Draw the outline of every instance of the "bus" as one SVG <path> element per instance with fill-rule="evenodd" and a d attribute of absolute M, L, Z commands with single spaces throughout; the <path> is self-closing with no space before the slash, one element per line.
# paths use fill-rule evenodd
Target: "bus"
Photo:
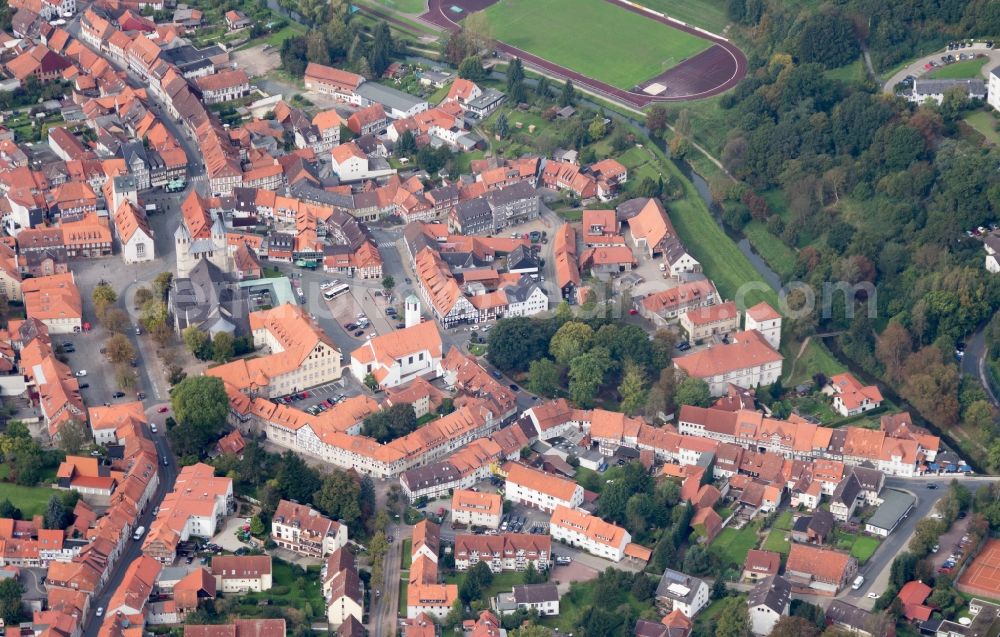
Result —
<path fill-rule="evenodd" d="M 340 296 L 349 291 L 350 287 L 348 284 L 339 284 L 329 289 L 324 292 L 324 298 L 327 300 L 332 300 Z"/>

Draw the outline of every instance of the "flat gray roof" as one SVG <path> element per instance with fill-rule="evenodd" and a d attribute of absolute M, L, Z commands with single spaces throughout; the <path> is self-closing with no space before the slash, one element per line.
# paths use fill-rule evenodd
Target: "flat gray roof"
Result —
<path fill-rule="evenodd" d="M 915 502 L 915 497 L 907 493 L 891 489 L 885 489 L 879 496 L 884 500 L 867 523 L 877 528 L 884 529 L 889 531 L 893 530 L 902 518 L 913 506 Z"/>

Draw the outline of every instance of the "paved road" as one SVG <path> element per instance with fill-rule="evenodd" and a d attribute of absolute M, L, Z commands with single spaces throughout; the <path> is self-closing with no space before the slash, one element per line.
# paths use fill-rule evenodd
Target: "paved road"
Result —
<path fill-rule="evenodd" d="M 984 79 L 988 77 L 991 70 L 1000 64 L 1000 49 L 991 49 L 986 47 L 985 43 L 976 43 L 971 46 L 949 52 L 946 48 L 932 54 L 923 57 L 911 63 L 891 76 L 883 86 L 884 93 L 895 93 L 895 87 L 907 77 L 911 75 L 919 78 L 927 72 L 924 67 L 928 63 L 933 61 L 940 62 L 943 55 L 952 54 L 957 58 L 961 53 L 972 53 L 985 56 L 990 63 L 986 65 L 987 59 L 983 59 L 984 65 L 981 72 Z"/>
<path fill-rule="evenodd" d="M 403 539 L 410 536 L 411 530 L 408 526 L 393 525 L 387 530 L 387 534 L 394 536 L 394 541 L 389 546 L 389 550 L 384 558 L 383 569 L 384 577 L 380 595 L 376 596 L 375 591 L 370 591 L 370 599 L 371 607 L 369 615 L 369 629 L 375 637 L 391 637 L 396 634 L 399 600 L 402 551 Z"/>
<path fill-rule="evenodd" d="M 170 463 L 166 466 L 159 464 L 159 476 L 160 482 L 146 509 L 139 517 L 137 524 L 145 526 L 147 530 L 153 521 L 152 510 L 159 506 L 167 492 L 172 489 L 177 476 L 176 460 L 163 434 L 165 429 L 162 425 L 165 415 L 156 413 L 156 408 L 147 409 L 147 415 L 151 422 L 157 422 L 161 425 L 159 434 L 149 434 L 154 441 L 161 458 L 167 457 Z M 140 557 L 142 542 L 128 539 L 126 546 L 112 570 L 112 574 L 103 589 L 91 601 L 91 609 L 106 608 L 112 595 L 120 584 L 129 565 Z M 96 637 L 103 619 L 92 616 L 84 619 L 85 627 L 81 637 Z"/>
<path fill-rule="evenodd" d="M 869 609 L 874 605 L 874 601 L 866 596 L 871 591 L 881 593 L 887 588 L 891 564 L 896 555 L 906 549 L 912 536 L 918 521 L 927 517 L 940 497 L 945 493 L 954 476 L 934 476 L 925 478 L 886 478 L 885 487 L 897 489 L 913 493 L 917 498 L 917 502 L 913 510 L 897 529 L 884 540 L 868 563 L 859 569 L 859 573 L 865 577 L 865 582 L 859 590 L 855 591 L 849 588 L 838 596 L 853 604 Z M 997 477 L 983 476 L 956 478 L 974 492 L 981 484 L 995 481 Z M 938 484 L 938 489 L 932 490 L 927 488 L 927 484 Z"/>
<path fill-rule="evenodd" d="M 990 401 L 996 406 L 1000 406 L 1000 401 L 994 393 L 989 381 L 985 364 L 987 352 L 985 340 L 985 324 L 966 339 L 966 348 L 965 353 L 961 360 L 960 367 L 962 373 L 976 377 L 986 393 Z"/>

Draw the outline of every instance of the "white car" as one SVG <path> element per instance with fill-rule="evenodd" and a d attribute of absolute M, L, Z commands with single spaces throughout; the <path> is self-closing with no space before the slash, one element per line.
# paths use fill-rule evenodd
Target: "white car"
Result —
<path fill-rule="evenodd" d="M 96 611 L 96 616 L 98 617 L 102 617 L 104 613 L 104 607 L 98 607 Z"/>
<path fill-rule="evenodd" d="M 88 371 L 84 369 L 76 372 L 76 377 L 86 377 L 88 372 L 86 372 Z"/>
<path fill-rule="evenodd" d="M 868 598 L 874 599 L 878 599 L 880 595 L 877 593 L 873 592 L 869 592 L 867 595 Z"/>

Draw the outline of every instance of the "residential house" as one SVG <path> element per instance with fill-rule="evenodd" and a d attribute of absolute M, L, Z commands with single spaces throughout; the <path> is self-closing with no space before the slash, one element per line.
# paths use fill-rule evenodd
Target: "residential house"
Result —
<path fill-rule="evenodd" d="M 483 535 L 459 534 L 455 537 L 454 550 L 455 568 L 459 571 L 466 571 L 481 562 L 486 562 L 493 574 L 505 571 L 523 571 L 531 564 L 537 571 L 547 571 L 552 561 L 551 552 L 551 537 L 545 535 L 513 533 L 505 533 L 498 535 Z"/>
<path fill-rule="evenodd" d="M 271 537 L 278 546 L 301 555 L 316 557 L 323 557 L 346 545 L 348 538 L 347 527 L 342 523 L 329 519 L 310 507 L 286 500 L 281 500 L 272 518 Z"/>
<path fill-rule="evenodd" d="M 752 549 L 748 553 L 744 563 L 742 578 L 754 582 L 767 579 L 767 578 L 778 575 L 781 564 L 781 555 L 776 552 Z"/>
<path fill-rule="evenodd" d="M 780 618 L 788 614 L 792 588 L 788 581 L 779 576 L 771 576 L 761 582 L 750 591 L 747 602 L 752 632 L 756 635 L 770 635 Z"/>
<path fill-rule="evenodd" d="M 704 581 L 676 570 L 666 569 L 661 577 L 655 593 L 657 604 L 668 611 L 678 611 L 688 618 L 694 618 L 701 609 L 709 604 L 709 587 Z"/>
<path fill-rule="evenodd" d="M 462 524 L 472 527 L 483 527 L 491 529 L 499 528 L 503 513 L 502 498 L 499 494 L 459 489 L 455 489 L 452 497 L 451 512 L 453 524 Z"/>
<path fill-rule="evenodd" d="M 631 535 L 624 529 L 580 510 L 557 504 L 552 513 L 549 529 L 553 538 L 603 558 L 618 562 L 626 556 L 626 547 L 631 543 Z"/>
<path fill-rule="evenodd" d="M 847 553 L 815 547 L 805 544 L 793 543 L 787 558 L 784 577 L 789 581 L 795 590 L 806 593 L 835 596 L 841 589 L 847 586 L 857 573 L 857 560 Z"/>
<path fill-rule="evenodd" d="M 522 585 L 514 586 L 510 593 L 500 593 L 493 601 L 494 608 L 502 615 L 512 614 L 522 609 L 529 611 L 536 611 L 539 616 L 555 616 L 559 614 L 560 604 L 560 596 L 556 584 L 549 583 Z M 499 628 L 499 622 L 495 625 Z"/>
<path fill-rule="evenodd" d="M 845 417 L 855 416 L 867 411 L 875 409 L 881 406 L 883 398 L 877 386 L 872 385 L 864 386 L 851 373 L 842 373 L 830 377 L 830 385 L 832 389 L 834 410 Z"/>
<path fill-rule="evenodd" d="M 216 582 L 216 589 L 224 593 L 235 593 L 258 592 L 270 590 L 272 583 L 272 561 L 270 555 L 243 555 L 221 556 L 217 555 L 212 557 L 211 566 L 211 573 Z"/>
<path fill-rule="evenodd" d="M 583 488 L 574 482 L 541 471 L 519 463 L 510 463 L 505 469 L 507 474 L 504 498 L 510 501 L 537 508 L 546 512 L 553 512 L 560 506 L 569 509 L 574 509 L 583 503 Z"/>

